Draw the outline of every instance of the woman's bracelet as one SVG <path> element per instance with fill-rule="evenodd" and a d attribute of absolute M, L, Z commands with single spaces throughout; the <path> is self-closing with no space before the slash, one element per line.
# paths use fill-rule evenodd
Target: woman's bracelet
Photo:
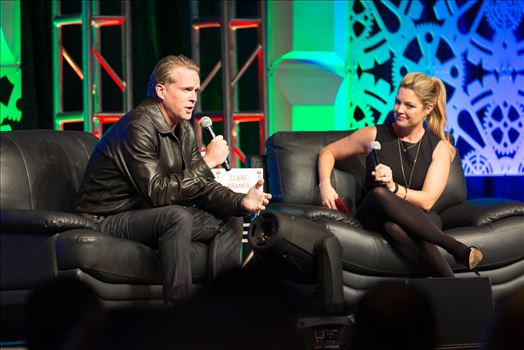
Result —
<path fill-rule="evenodd" d="M 394 182 L 395 186 L 393 191 L 391 192 L 394 194 L 396 194 L 398 192 L 399 188 L 399 187 L 398 183 Z"/>
<path fill-rule="evenodd" d="M 321 180 L 318 185 L 319 187 L 326 183 L 330 184 L 330 179 L 328 178 L 324 178 L 326 179 Z"/>
<path fill-rule="evenodd" d="M 405 189 L 405 193 L 403 199 L 406 199 L 407 197 L 408 192 L 408 188 L 406 185 Z"/>

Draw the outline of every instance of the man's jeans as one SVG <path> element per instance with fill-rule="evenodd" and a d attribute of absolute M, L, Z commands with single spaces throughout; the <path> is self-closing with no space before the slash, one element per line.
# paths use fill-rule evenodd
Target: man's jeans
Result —
<path fill-rule="evenodd" d="M 215 278 L 221 274 L 240 265 L 240 248 L 243 226 L 241 217 L 231 217 L 222 219 L 200 209 L 175 205 L 161 207 L 128 211 L 105 217 L 98 224 L 98 229 L 102 232 L 112 236 L 140 242 L 159 251 L 164 301 L 176 303 L 191 295 L 192 281 L 190 254 L 192 241 L 209 242 L 208 277 Z"/>

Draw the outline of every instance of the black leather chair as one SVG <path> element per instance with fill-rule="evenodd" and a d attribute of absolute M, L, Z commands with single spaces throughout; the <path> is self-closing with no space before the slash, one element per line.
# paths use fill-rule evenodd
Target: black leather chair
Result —
<path fill-rule="evenodd" d="M 277 132 L 266 141 L 266 157 L 251 157 L 251 167 L 265 167 L 268 190 L 272 193 L 274 199 L 267 209 L 305 218 L 321 223 L 323 227 L 337 236 L 343 248 L 343 271 L 344 297 L 347 304 L 354 304 L 363 293 L 380 281 L 427 277 L 422 271 L 408 262 L 396 253 L 380 233 L 364 230 L 356 218 L 322 207 L 318 186 L 317 160 L 320 149 L 331 142 L 345 136 L 347 132 Z M 524 288 L 524 203 L 510 200 L 489 198 L 466 200 L 466 187 L 460 157 L 455 157 L 445 191 L 434 207 L 440 215 L 445 233 L 453 236 L 468 246 L 474 245 L 483 251 L 484 259 L 478 267 L 480 274 L 491 279 L 493 300 L 498 303 L 507 295 L 520 288 Z M 352 213 L 363 194 L 365 175 L 365 157 L 358 157 L 336 163 L 331 180 L 339 195 Z M 474 273 L 457 263 L 451 255 L 441 250 L 458 277 L 473 277 Z"/>
<path fill-rule="evenodd" d="M 1 142 L 0 157 L 1 168 L 0 187 L 1 214 L 0 253 L 0 296 L 3 315 L 17 313 L 34 287 L 41 282 L 61 277 L 72 277 L 80 280 L 92 287 L 102 302 L 110 306 L 132 304 L 158 304 L 162 302 L 162 289 L 157 252 L 142 244 L 109 236 L 94 230 L 93 223 L 84 217 L 74 214 L 74 200 L 90 155 L 98 139 L 91 134 L 77 131 L 30 130 L 0 133 Z M 192 247 L 192 268 L 194 283 L 200 283 L 206 280 L 208 268 L 207 245 L 196 241 Z"/>

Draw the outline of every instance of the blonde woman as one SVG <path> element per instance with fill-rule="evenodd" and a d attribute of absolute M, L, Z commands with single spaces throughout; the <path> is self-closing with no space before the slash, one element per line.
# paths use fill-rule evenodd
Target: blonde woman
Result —
<path fill-rule="evenodd" d="M 381 232 L 390 243 L 408 260 L 424 269 L 433 276 L 448 277 L 454 276 L 453 271 L 436 246 L 442 247 L 472 271 L 483 258 L 481 251 L 474 247 L 469 247 L 442 232 L 438 215 L 431 210 L 443 191 L 447 182 L 451 161 L 457 153 L 444 131 L 446 120 L 446 92 L 442 80 L 419 73 L 410 73 L 403 78 L 395 98 L 393 123 L 359 129 L 351 134 L 325 147 L 320 153 L 318 166 L 319 176 L 319 184 L 323 205 L 336 210 L 335 200 L 339 197 L 329 180 L 334 167 L 335 161 L 358 155 L 368 155 L 370 143 L 376 140 L 381 143 L 380 163 L 374 167 L 369 155 L 367 161 L 367 192 L 359 204 L 356 215 L 366 229 Z"/>

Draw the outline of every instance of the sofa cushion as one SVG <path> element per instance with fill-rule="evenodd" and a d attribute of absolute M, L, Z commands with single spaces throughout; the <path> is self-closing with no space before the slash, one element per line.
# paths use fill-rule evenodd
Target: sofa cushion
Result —
<path fill-rule="evenodd" d="M 37 284 L 56 277 L 56 270 L 55 243 L 57 234 L 52 235 L 34 234 L 30 231 L 22 234 L 19 230 L 15 235 L 4 231 L 0 236 L 0 286 L 2 291 L 7 290 L 24 290 L 32 288 Z"/>
<path fill-rule="evenodd" d="M 442 219 L 444 224 L 444 228 L 453 227 L 474 226 L 478 226 L 491 223 L 508 217 L 519 216 L 524 220 L 524 203 L 512 200 L 496 198 L 480 198 L 470 200 L 448 208 L 440 213 Z M 524 221 L 521 228 L 524 236 Z"/>
<path fill-rule="evenodd" d="M 5 209 L 39 209 L 72 212 L 74 207 L 74 200 L 90 155 L 98 139 L 91 134 L 77 131 L 33 130 L 3 132 L 1 137 L 0 168 L 0 208 Z"/>
<path fill-rule="evenodd" d="M 102 233 L 90 230 L 78 229 L 68 231 L 59 235 L 56 242 L 57 266 L 60 270 L 79 268 L 87 272 L 105 282 L 128 283 L 160 283 L 158 256 L 149 247 L 132 241 L 113 237 Z"/>
<path fill-rule="evenodd" d="M 365 230 L 353 227 L 337 222 L 324 222 L 324 228 L 333 233 L 338 238 L 343 249 L 343 269 L 362 275 L 375 276 L 402 276 L 407 277 L 412 276 L 425 276 L 426 274 L 403 258 L 395 250 L 380 233 Z M 482 225 L 473 230 L 469 227 L 449 229 L 444 232 L 469 246 L 475 246 L 483 251 L 484 257 L 479 266 L 479 271 L 500 268 L 524 260 L 524 234 L 518 224 L 523 222 L 523 217 L 511 217 L 493 223 L 489 225 Z M 467 272 L 466 266 L 454 260 L 452 255 L 440 248 L 439 249 L 455 272 Z M 494 230 L 500 234 L 493 234 Z"/>
<path fill-rule="evenodd" d="M 267 157 L 267 165 L 269 189 L 273 196 L 275 202 L 315 205 L 321 205 L 320 193 L 318 187 L 317 161 L 320 150 L 326 145 L 347 135 L 348 131 L 332 131 L 328 132 L 277 132 L 266 141 Z M 352 212 L 355 208 L 355 205 L 361 197 L 364 182 L 365 166 L 365 157 L 356 157 L 351 159 L 337 162 L 331 180 L 340 197 Z"/>
<path fill-rule="evenodd" d="M 446 185 L 443 192 L 437 201 L 431 209 L 439 213 L 445 209 L 457 204 L 459 204 L 466 200 L 467 193 L 466 192 L 466 183 L 463 171 L 461 160 L 459 155 L 457 154 L 453 160 L 451 164 L 450 171 Z"/>
<path fill-rule="evenodd" d="M 67 270 L 79 268 L 104 282 L 114 283 L 161 284 L 161 279 L 158 255 L 157 251 L 143 244 L 129 240 L 113 237 L 96 231 L 81 229 L 67 231 L 58 235 L 56 243 L 57 267 L 61 270 Z M 193 242 L 191 250 L 192 273 L 194 282 L 203 280 L 207 275 L 207 245 L 197 242 Z"/>

